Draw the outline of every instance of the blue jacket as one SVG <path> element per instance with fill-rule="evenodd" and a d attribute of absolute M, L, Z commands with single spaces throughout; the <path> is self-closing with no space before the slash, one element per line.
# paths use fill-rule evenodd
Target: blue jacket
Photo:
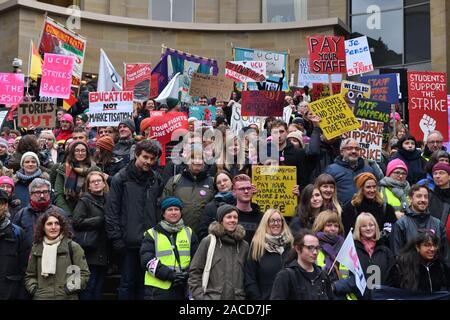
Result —
<path fill-rule="evenodd" d="M 337 195 L 338 199 L 342 204 L 344 206 L 351 201 L 353 196 L 357 190 L 355 185 L 354 178 L 359 174 L 365 172 L 369 172 L 377 176 L 376 172 L 368 165 L 367 166 L 363 158 L 358 158 L 358 163 L 355 169 L 350 168 L 349 164 L 342 160 L 342 156 L 338 156 L 335 160 L 335 163 L 331 164 L 325 169 L 325 173 L 330 174 L 335 179 L 337 187 Z"/>

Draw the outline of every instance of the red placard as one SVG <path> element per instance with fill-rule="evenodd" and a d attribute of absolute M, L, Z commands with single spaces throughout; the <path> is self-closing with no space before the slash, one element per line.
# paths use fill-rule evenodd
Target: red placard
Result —
<path fill-rule="evenodd" d="M 283 116 L 284 101 L 285 95 L 285 91 L 242 91 L 241 116 L 275 116 L 273 117 Z"/>
<path fill-rule="evenodd" d="M 409 102 L 408 107 L 410 118 L 409 116 L 410 133 L 419 141 L 425 141 L 430 131 L 437 130 L 441 132 L 444 137 L 444 141 L 448 141 L 448 126 L 447 93 L 447 78 L 446 73 L 438 72 L 423 72 L 413 71 L 408 73 L 408 96 Z"/>
<path fill-rule="evenodd" d="M 344 37 L 338 36 L 307 36 L 308 46 L 308 51 L 310 62 L 310 72 L 313 73 L 326 74 L 347 73 L 346 66 L 345 41 Z"/>
<path fill-rule="evenodd" d="M 313 86 L 311 92 L 311 96 L 313 101 L 317 101 L 335 94 L 340 93 L 341 87 L 341 83 L 332 83 L 333 93 L 334 94 L 331 93 L 329 84 L 319 83 L 313 83 Z"/>

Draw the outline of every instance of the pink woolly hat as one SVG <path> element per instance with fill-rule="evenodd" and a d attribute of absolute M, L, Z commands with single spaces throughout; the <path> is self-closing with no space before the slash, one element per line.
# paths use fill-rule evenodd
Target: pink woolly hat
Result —
<path fill-rule="evenodd" d="M 0 179 L 0 184 L 6 184 L 11 185 L 14 189 L 15 185 L 13 179 L 7 176 L 1 176 Z"/>
<path fill-rule="evenodd" d="M 61 118 L 61 120 L 64 120 L 73 124 L 74 122 L 73 117 L 69 114 L 64 114 Z"/>
<path fill-rule="evenodd" d="M 407 173 L 408 173 L 408 169 L 406 165 L 402 160 L 398 159 L 393 159 L 395 160 L 390 161 L 387 166 L 386 176 L 389 177 L 394 170 L 398 168 L 404 169 L 406 172 Z"/>

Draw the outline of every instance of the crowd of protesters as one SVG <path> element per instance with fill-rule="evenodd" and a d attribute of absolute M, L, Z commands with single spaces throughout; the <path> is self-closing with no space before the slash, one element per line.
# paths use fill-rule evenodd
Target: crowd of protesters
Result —
<path fill-rule="evenodd" d="M 217 117 L 212 127 L 205 127 L 200 119 L 189 118 L 189 129 L 180 140 L 171 142 L 166 151 L 179 144 L 181 164 L 174 161 L 174 154 L 167 153 L 167 164 L 161 167 L 162 146 L 151 135 L 150 111 L 185 111 L 178 101 L 170 98 L 165 105 L 152 100 L 135 104 L 134 119 L 123 120 L 118 126 L 90 127 L 85 106 L 79 101 L 70 111 L 58 110 L 56 130 L 3 127 L 0 140 L 0 299 L 102 299 L 106 276 L 117 268 L 121 278 L 117 291 L 118 299 L 196 299 L 230 300 L 259 299 L 371 299 L 374 286 L 368 286 L 363 295 L 357 288 L 354 274 L 335 260 L 347 234 L 352 231 L 358 257 L 368 283 L 374 266 L 378 268 L 377 284 L 426 294 L 450 289 L 449 259 L 450 213 L 450 156 L 443 145 L 441 132 L 431 131 L 421 149 L 398 114 L 391 115 L 393 132 L 384 144 L 382 162 L 371 161 L 361 158 L 359 142 L 352 139 L 326 139 L 320 128 L 320 118 L 308 109 L 311 98 L 307 90 L 286 97 L 285 106 L 293 109 L 289 121 L 268 117 L 263 127 L 254 124 L 234 133 L 230 128 L 233 104 L 239 103 L 239 93 L 233 93 L 229 101 L 217 101 L 212 97 L 200 97 L 196 105 L 217 105 Z M 298 181 L 292 191 L 298 202 L 295 212 L 284 212 L 275 207 L 264 211 L 253 197 L 258 191 L 252 181 L 252 165 L 295 166 Z M 219 133 L 224 144 L 203 137 L 208 130 Z"/>

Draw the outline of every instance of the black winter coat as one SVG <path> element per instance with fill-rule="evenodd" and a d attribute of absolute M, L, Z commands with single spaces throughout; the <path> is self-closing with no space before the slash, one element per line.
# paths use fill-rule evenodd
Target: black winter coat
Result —
<path fill-rule="evenodd" d="M 426 178 L 426 173 L 424 169 L 426 162 L 423 158 L 421 154 L 420 150 L 416 149 L 413 151 L 407 151 L 401 148 L 392 156 L 391 160 L 398 158 L 404 162 L 408 168 L 407 181 L 412 185 L 425 178 Z"/>
<path fill-rule="evenodd" d="M 315 264 L 313 273 L 308 273 L 302 268 L 298 264 L 297 260 L 294 260 L 278 273 L 274 281 L 270 300 L 328 300 L 333 299 L 333 297 L 330 280 L 324 271 Z"/>
<path fill-rule="evenodd" d="M 431 189 L 429 193 L 429 205 L 428 209 L 431 215 L 442 221 L 445 227 L 447 221 L 450 210 L 450 189 L 441 189 L 437 186 L 435 186 L 434 189 Z"/>
<path fill-rule="evenodd" d="M 83 248 L 88 265 L 107 266 L 108 262 L 107 255 L 107 237 L 105 225 L 105 196 L 96 196 L 86 192 L 79 200 L 73 212 L 72 221 L 75 232 L 95 230 L 97 234 L 97 242 L 95 248 Z"/>
<path fill-rule="evenodd" d="M 109 240 L 122 242 L 122 244 L 129 248 L 140 248 L 142 241 L 144 232 L 157 224 L 158 220 L 157 199 L 161 195 L 163 187 L 160 176 L 153 171 L 146 172 L 138 170 L 133 161 L 113 177 L 111 184 L 110 191 L 107 197 L 105 213 L 106 229 Z"/>
<path fill-rule="evenodd" d="M 216 221 L 217 211 L 218 207 L 223 203 L 232 204 L 230 205 L 235 205 L 236 203 L 235 199 L 231 200 L 227 202 L 222 199 L 219 199 L 215 198 L 205 206 L 204 211 L 202 222 L 200 225 L 200 227 L 197 235 L 200 241 L 208 235 L 208 232 L 209 226 L 212 222 Z"/>
<path fill-rule="evenodd" d="M 271 295 L 273 283 L 278 272 L 283 269 L 284 262 L 290 249 L 290 245 L 287 245 L 282 255 L 265 250 L 264 253 L 259 262 L 252 259 L 251 255 L 252 249 L 252 245 L 249 250 L 249 255 L 245 265 L 245 290 L 247 299 L 256 300 L 268 300 Z"/>
<path fill-rule="evenodd" d="M 21 232 L 17 238 L 12 225 L 11 222 L 6 228 L 0 231 L 0 300 L 9 300 L 22 299 L 26 298 L 26 293 L 24 283 L 24 278 L 28 260 L 28 252 L 23 229 L 17 229 Z"/>

